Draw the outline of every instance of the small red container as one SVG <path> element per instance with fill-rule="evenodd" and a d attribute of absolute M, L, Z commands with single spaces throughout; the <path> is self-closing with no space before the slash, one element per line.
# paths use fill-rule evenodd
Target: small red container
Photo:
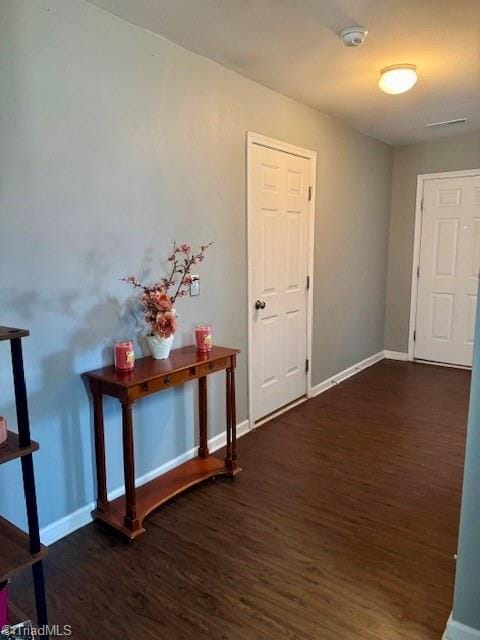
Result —
<path fill-rule="evenodd" d="M 210 325 L 198 325 L 195 330 L 196 345 L 197 351 L 204 353 L 211 351 L 213 342 L 212 339 L 212 331 Z"/>
<path fill-rule="evenodd" d="M 114 348 L 114 356 L 115 368 L 120 372 L 124 372 L 131 371 L 135 365 L 135 355 L 132 341 L 116 341 Z"/>

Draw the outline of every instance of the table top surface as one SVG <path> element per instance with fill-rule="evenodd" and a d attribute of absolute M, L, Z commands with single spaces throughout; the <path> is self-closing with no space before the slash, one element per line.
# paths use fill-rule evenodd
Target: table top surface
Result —
<path fill-rule="evenodd" d="M 83 374 L 88 378 L 127 388 L 146 382 L 155 378 L 173 373 L 206 363 L 233 356 L 239 353 L 238 349 L 217 346 L 213 346 L 211 352 L 201 353 L 197 351 L 195 345 L 172 350 L 169 358 L 162 360 L 156 360 L 150 356 L 137 359 L 133 370 L 128 372 L 118 372 L 112 364 Z"/>

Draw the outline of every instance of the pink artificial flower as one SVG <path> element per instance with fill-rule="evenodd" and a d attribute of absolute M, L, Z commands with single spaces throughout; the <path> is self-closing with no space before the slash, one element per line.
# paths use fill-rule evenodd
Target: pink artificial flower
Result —
<path fill-rule="evenodd" d="M 191 247 L 187 244 L 185 243 L 181 245 L 180 245 L 178 249 L 181 252 L 186 254 L 190 252 L 191 251 Z"/>
<path fill-rule="evenodd" d="M 182 281 L 184 285 L 188 285 L 192 284 L 193 280 L 193 278 L 191 274 L 187 274 L 183 277 L 183 281 Z"/>
<path fill-rule="evenodd" d="M 151 302 L 161 311 L 168 311 L 171 309 L 172 305 L 171 301 L 168 295 L 162 290 L 156 290 L 150 293 L 150 298 Z"/>
<path fill-rule="evenodd" d="M 152 327 L 156 333 L 166 338 L 170 337 L 176 330 L 176 316 L 173 311 L 169 311 L 158 315 L 162 316 L 157 320 L 156 324 Z"/>

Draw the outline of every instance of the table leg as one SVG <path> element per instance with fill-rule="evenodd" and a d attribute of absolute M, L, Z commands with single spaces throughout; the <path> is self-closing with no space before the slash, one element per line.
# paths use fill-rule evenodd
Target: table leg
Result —
<path fill-rule="evenodd" d="M 36 605 L 37 617 L 37 621 L 40 628 L 48 625 L 47 610 L 45 589 L 45 585 L 42 560 L 32 566 Z"/>
<path fill-rule="evenodd" d="M 207 379 L 205 375 L 204 377 L 199 378 L 199 433 L 200 431 L 199 440 L 198 457 L 205 458 L 209 456 L 208 444 L 208 430 L 207 407 Z"/>
<path fill-rule="evenodd" d="M 231 370 L 230 381 L 231 388 L 230 395 L 231 426 L 232 434 L 232 467 L 234 470 L 237 468 L 236 435 L 236 406 L 235 383 L 235 369 L 233 366 Z"/>
<path fill-rule="evenodd" d="M 124 521 L 125 527 L 131 531 L 139 528 L 136 511 L 135 475 L 134 464 L 134 451 L 132 411 L 133 403 L 126 402 L 122 402 L 122 421 L 123 443 L 124 472 L 125 484 L 125 497 L 126 511 Z"/>
<path fill-rule="evenodd" d="M 232 434 L 233 430 L 232 417 L 232 369 L 227 367 L 226 372 L 226 419 L 227 437 L 226 454 L 225 465 L 227 469 L 233 470 L 232 443 Z"/>
<path fill-rule="evenodd" d="M 96 385 L 92 384 L 91 389 L 93 399 L 94 421 L 94 432 L 95 446 L 96 466 L 97 488 L 97 509 L 103 510 L 107 502 L 106 472 L 105 451 L 104 423 L 103 408 L 103 395 Z"/>

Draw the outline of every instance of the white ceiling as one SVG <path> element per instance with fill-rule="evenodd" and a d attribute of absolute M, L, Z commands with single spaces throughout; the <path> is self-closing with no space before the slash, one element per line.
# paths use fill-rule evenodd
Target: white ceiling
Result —
<path fill-rule="evenodd" d="M 480 0 L 90 0 L 95 4 L 133 23 L 150 30 L 292 98 L 342 119 L 357 129 L 391 144 L 402 144 L 480 129 Z M 402 62 L 414 63 L 418 66 L 419 82 L 410 92 L 397 96 L 384 95 L 376 86 L 380 68 Z M 364 25 L 370 32 L 362 48 L 346 48 L 336 34 L 343 28 L 358 24 Z M 425 129 L 425 123 L 463 117 L 469 117 L 469 124 L 439 128 L 435 130 Z"/>

